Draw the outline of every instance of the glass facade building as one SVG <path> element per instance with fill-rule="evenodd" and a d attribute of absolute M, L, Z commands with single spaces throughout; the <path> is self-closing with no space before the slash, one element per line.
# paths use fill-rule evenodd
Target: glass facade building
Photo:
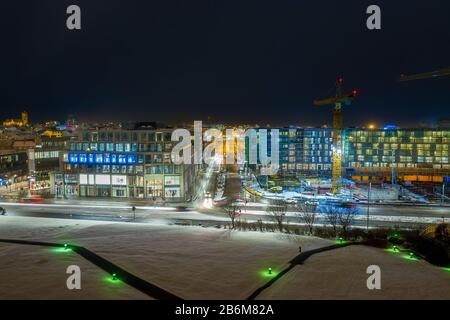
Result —
<path fill-rule="evenodd" d="M 195 182 L 196 169 L 194 165 L 174 165 L 171 160 L 171 151 L 175 143 L 171 141 L 172 129 L 159 129 L 151 130 L 86 130 L 79 133 L 78 139 L 69 143 L 67 151 L 62 154 L 61 160 L 61 173 L 55 174 L 54 183 L 54 193 L 59 194 L 98 197 L 116 197 L 160 199 L 171 201 L 181 201 L 189 199 L 192 195 Z"/>
<path fill-rule="evenodd" d="M 384 130 L 346 129 L 344 133 L 344 166 L 353 169 L 356 174 L 355 178 L 360 174 L 361 178 L 372 176 L 391 178 L 385 173 L 390 172 L 392 165 L 397 176 L 402 180 L 441 182 L 443 177 L 450 175 L 449 149 L 450 145 L 450 129 L 439 130 L 431 129 L 390 129 Z"/>
<path fill-rule="evenodd" d="M 394 168 L 395 174 L 400 180 L 419 181 L 442 182 L 444 176 L 450 176 L 449 150 L 450 146 L 450 129 L 379 129 L 375 130 L 352 128 L 347 128 L 342 131 L 343 151 L 342 164 L 343 176 L 350 177 L 356 180 L 365 180 L 376 178 L 391 180 L 392 165 Z M 279 130 L 280 134 L 279 148 L 280 152 L 280 174 L 291 175 L 322 177 L 331 177 L 332 146 L 332 128 L 273 128 Z M 270 133 L 268 139 L 268 147 L 270 156 Z M 255 129 L 257 132 L 262 129 Z M 267 129 L 269 133 L 271 129 Z"/>

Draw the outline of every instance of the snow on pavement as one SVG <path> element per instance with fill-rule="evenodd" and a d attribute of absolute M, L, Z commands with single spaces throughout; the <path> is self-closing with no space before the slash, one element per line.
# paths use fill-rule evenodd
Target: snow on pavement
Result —
<path fill-rule="evenodd" d="M 108 281 L 109 275 L 105 272 L 72 251 L 64 252 L 54 248 L 4 243 L 0 243 L 0 263 L 1 267 L 0 278 L 0 300 L 9 299 L 151 299 L 146 295 L 122 282 Z M 65 272 L 69 265 L 76 265 L 80 267 L 82 274 L 81 290 L 69 290 L 65 282 L 70 275 Z"/>
<path fill-rule="evenodd" d="M 6 216 L 0 218 L 0 238 L 13 238 L 38 240 L 82 245 L 139 277 L 157 285 L 185 299 L 244 299 L 268 280 L 260 274 L 270 266 L 275 270 L 282 270 L 290 260 L 298 254 L 298 245 L 302 246 L 303 251 L 328 245 L 330 241 L 322 239 L 272 233 L 242 232 L 211 228 L 124 223 L 112 223 L 108 222 L 17 217 Z"/>
<path fill-rule="evenodd" d="M 422 260 L 415 261 L 406 259 L 398 255 L 375 248 L 359 245 L 345 247 L 335 250 L 323 252 L 312 256 L 301 265 L 297 265 L 283 277 L 259 295 L 258 299 L 314 299 L 446 299 L 450 299 L 450 274 L 442 269 Z M 368 290 L 366 283 L 368 276 L 366 270 L 369 265 L 378 265 L 381 270 L 381 290 Z"/>

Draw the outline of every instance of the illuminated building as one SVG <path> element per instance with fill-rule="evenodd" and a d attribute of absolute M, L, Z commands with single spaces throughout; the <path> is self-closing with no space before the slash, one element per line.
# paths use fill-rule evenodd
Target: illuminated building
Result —
<path fill-rule="evenodd" d="M 175 143 L 171 141 L 172 129 L 149 126 L 145 129 L 139 128 L 135 130 L 115 129 L 97 129 L 80 131 L 77 139 L 69 143 L 68 150 L 63 153 L 60 166 L 61 172 L 54 174 L 53 182 L 55 194 L 75 195 L 90 197 L 108 197 L 162 199 L 169 201 L 184 201 L 190 199 L 194 194 L 196 166 L 192 165 L 174 165 L 171 161 L 171 151 Z"/>
<path fill-rule="evenodd" d="M 343 176 L 364 181 L 371 179 L 390 181 L 393 165 L 396 179 L 403 181 L 443 182 L 444 176 L 450 176 L 449 150 L 450 146 L 450 129 L 400 129 L 390 124 L 383 129 L 370 129 L 348 128 L 343 130 Z M 280 132 L 279 158 L 280 164 L 280 174 L 285 175 L 310 176 L 331 178 L 332 130 L 327 128 L 278 128 Z M 270 145 L 268 141 L 268 147 L 270 155 Z"/>
<path fill-rule="evenodd" d="M 29 123 L 28 113 L 25 111 L 23 111 L 21 115 L 21 119 L 9 119 L 3 122 L 3 126 L 8 127 L 23 127 L 28 125 Z"/>
<path fill-rule="evenodd" d="M 393 164 L 395 173 L 399 180 L 433 182 L 442 182 L 444 176 L 450 176 L 449 148 L 450 144 L 450 129 L 403 129 L 387 128 L 383 130 L 345 129 L 344 166 L 354 170 L 353 175 L 355 179 L 367 180 L 371 177 L 382 178 L 387 181 L 391 179 L 390 171 Z"/>
<path fill-rule="evenodd" d="M 296 128 L 272 128 L 279 130 L 279 150 L 280 174 L 287 175 L 317 176 L 324 177 L 329 177 L 331 173 L 332 131 L 330 128 Z M 268 129 L 268 139 L 267 146 L 269 157 L 271 154 L 271 129 Z M 248 161 L 248 140 L 247 138 L 246 153 L 246 157 Z M 262 129 L 255 128 L 257 132 Z M 258 163 L 259 161 L 259 151 L 258 153 Z"/>
<path fill-rule="evenodd" d="M 4 185 L 10 179 L 19 181 L 26 179 L 27 174 L 28 170 L 27 163 L 27 154 L 25 151 L 7 150 L 0 150 L 0 176 L 1 184 Z"/>

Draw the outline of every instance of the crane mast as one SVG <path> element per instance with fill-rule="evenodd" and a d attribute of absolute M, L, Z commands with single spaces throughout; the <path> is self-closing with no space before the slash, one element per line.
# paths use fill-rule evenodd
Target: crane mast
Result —
<path fill-rule="evenodd" d="M 334 97 L 317 100 L 313 102 L 315 106 L 334 105 L 333 114 L 333 120 L 332 137 L 333 141 L 332 150 L 332 193 L 335 194 L 339 193 L 342 185 L 342 164 L 343 142 L 342 136 L 343 134 L 343 119 L 342 108 L 343 104 L 350 104 L 356 95 L 358 93 L 354 89 L 350 94 L 342 95 L 343 79 L 339 78 L 336 82 L 336 93 Z"/>

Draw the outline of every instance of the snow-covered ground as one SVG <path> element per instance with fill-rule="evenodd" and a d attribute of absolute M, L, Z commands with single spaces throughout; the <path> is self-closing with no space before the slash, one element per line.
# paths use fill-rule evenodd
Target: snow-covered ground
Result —
<path fill-rule="evenodd" d="M 297 255 L 299 244 L 304 251 L 329 245 L 330 241 L 312 237 L 305 237 L 275 233 L 243 232 L 212 228 L 143 224 L 1 216 L 0 221 L 0 238 L 29 239 L 82 245 L 139 277 L 185 299 L 244 299 L 269 280 L 265 272 L 270 266 L 275 273 L 285 268 L 290 260 Z M 367 276 L 365 268 L 370 264 L 379 264 L 383 269 L 383 283 L 387 297 L 421 297 L 428 292 L 429 297 L 439 298 L 449 293 L 448 286 L 449 274 L 422 261 L 415 262 L 403 260 L 381 250 L 358 246 L 350 248 L 341 248 L 311 257 L 301 266 L 297 266 L 260 295 L 261 298 L 285 298 L 290 299 L 313 298 L 349 298 L 368 297 L 371 293 L 377 298 L 380 294 L 364 291 Z M 0 244 L 0 298 L 100 298 L 148 298 L 126 284 L 117 288 L 101 280 L 104 272 L 73 253 L 56 255 L 47 248 L 20 245 Z M 82 271 L 82 291 L 75 293 L 69 292 L 65 287 L 65 268 L 70 264 L 79 264 Z"/>
<path fill-rule="evenodd" d="M 56 248 L 0 243 L 0 300 L 7 299 L 150 299 L 150 297 L 131 287 L 118 281 L 109 281 L 110 278 L 108 274 L 80 256 L 73 252 L 62 252 Z M 81 285 L 81 290 L 68 290 L 66 284 L 67 277 L 66 270 L 69 265 L 78 265 L 82 270 Z"/>
<path fill-rule="evenodd" d="M 416 261 L 403 258 L 399 255 L 371 247 L 361 246 L 350 246 L 335 250 L 323 252 L 311 257 L 301 265 L 296 266 L 284 276 L 261 294 L 258 299 L 302 299 L 450 299 L 450 273 L 423 260 Z M 367 277 L 366 270 L 369 265 L 378 265 L 381 270 L 381 290 L 368 290 L 366 285 Z"/>
<path fill-rule="evenodd" d="M 328 245 L 329 241 L 317 238 L 284 235 L 275 233 L 240 232 L 211 228 L 124 223 L 114 223 L 90 221 L 16 217 L 5 216 L 0 218 L 0 238 L 30 239 L 82 245 L 139 277 L 155 284 L 183 298 L 190 299 L 244 299 L 268 280 L 260 275 L 270 266 L 275 270 L 279 270 L 298 254 L 298 245 L 307 250 Z M 32 273 L 42 267 L 32 261 L 11 258 L 10 272 L 17 278 L 24 272 Z M 44 273 L 35 279 L 30 277 L 38 286 L 42 285 L 50 291 L 53 275 L 46 277 Z M 53 284 L 55 296 L 59 296 L 59 290 L 67 290 Z M 16 297 L 20 296 L 21 288 L 14 292 L 6 293 Z M 49 267 L 51 274 L 55 269 Z M 15 291 L 13 284 L 9 289 Z M 40 247 L 31 247 L 32 251 Z M 65 291 L 61 297 L 67 297 Z M 45 256 L 41 259 L 50 259 Z"/>

